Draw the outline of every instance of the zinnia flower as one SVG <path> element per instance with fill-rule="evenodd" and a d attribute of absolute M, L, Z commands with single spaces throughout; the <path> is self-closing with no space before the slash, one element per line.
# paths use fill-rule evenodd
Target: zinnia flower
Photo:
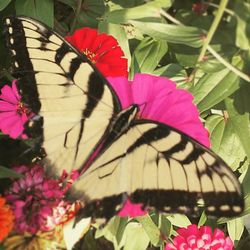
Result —
<path fill-rule="evenodd" d="M 175 83 L 169 79 L 162 77 L 145 74 L 136 74 L 132 82 L 123 77 L 107 77 L 110 83 L 114 89 L 120 100 L 123 108 L 127 108 L 132 104 L 138 104 L 140 108 L 140 117 L 164 123 L 182 132 L 208 147 L 210 146 L 208 132 L 204 127 L 199 118 L 199 113 L 197 108 L 193 103 L 193 96 L 187 90 L 181 89 L 177 89 Z"/>
<path fill-rule="evenodd" d="M 72 36 L 67 36 L 65 39 L 73 45 L 84 54 L 85 54 L 90 61 L 97 67 L 104 76 L 123 76 L 128 77 L 127 66 L 127 60 L 124 56 L 123 52 L 115 38 L 109 35 L 105 34 L 98 34 L 97 30 L 89 28 L 81 28 L 83 29 L 76 30 Z"/>
<path fill-rule="evenodd" d="M 2 197 L 0 197 L 0 241 L 2 241 L 9 233 L 12 230 L 13 226 L 13 222 L 14 216 L 12 211 L 9 205 L 6 204 L 6 199 Z"/>
<path fill-rule="evenodd" d="M 179 130 L 206 146 L 209 148 L 210 144 L 207 131 L 204 127 L 199 118 L 199 113 L 196 107 L 193 103 L 193 96 L 188 91 L 181 89 L 176 89 L 176 84 L 167 78 L 144 74 L 136 74 L 133 81 L 129 81 L 124 77 L 108 77 L 109 82 L 113 87 L 121 102 L 122 108 L 126 108 L 133 104 L 138 104 L 140 108 L 140 111 L 138 119 L 143 118 L 161 122 Z M 143 211 L 140 204 L 134 204 L 127 200 L 118 215 L 121 216 L 128 216 L 133 217 L 143 215 L 147 211 Z"/>
<path fill-rule="evenodd" d="M 35 167 L 29 168 L 25 166 L 17 167 L 15 170 L 25 176 L 23 178 L 18 180 L 13 183 L 12 187 L 6 197 L 8 201 L 11 205 L 13 209 L 16 218 L 15 225 L 15 230 L 20 233 L 27 232 L 34 234 L 39 230 L 46 231 L 48 230 L 47 223 L 47 218 L 53 214 L 53 208 L 57 206 L 61 201 L 63 197 L 64 193 L 63 188 L 60 181 L 52 179 L 46 177 L 45 174 L 44 168 L 38 165 L 33 166 Z"/>
<path fill-rule="evenodd" d="M 31 113 L 21 101 L 21 97 L 19 93 L 18 92 L 16 84 L 16 80 L 15 79 L 12 83 L 12 87 L 6 85 L 1 89 L 0 100 L 0 129 L 4 134 L 8 134 L 10 137 L 14 139 L 20 136 L 21 136 L 26 139 L 26 135 L 23 135 L 24 125 L 30 117 Z"/>
<path fill-rule="evenodd" d="M 212 230 L 209 226 L 202 226 L 198 229 L 197 225 L 192 224 L 194 225 L 190 225 L 186 228 L 182 228 L 177 230 L 178 236 L 177 236 L 173 239 L 173 243 L 168 243 L 165 248 L 165 250 L 179 250 L 183 249 L 192 250 L 232 250 L 233 248 L 233 244 L 232 240 L 228 237 L 225 237 L 225 236 L 224 232 L 219 229 L 215 229 L 213 233 Z"/>

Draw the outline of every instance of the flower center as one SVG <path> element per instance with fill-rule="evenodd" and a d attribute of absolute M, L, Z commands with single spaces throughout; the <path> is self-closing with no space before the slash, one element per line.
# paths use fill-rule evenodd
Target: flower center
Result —
<path fill-rule="evenodd" d="M 96 60 L 94 59 L 96 56 L 96 54 L 91 51 L 87 48 L 86 47 L 83 51 L 82 49 L 82 53 L 85 55 L 86 55 L 86 56 L 94 65 L 96 62 Z"/>
<path fill-rule="evenodd" d="M 19 102 L 17 105 L 17 113 L 20 115 L 25 114 L 26 116 L 29 112 L 28 108 L 20 101 Z"/>

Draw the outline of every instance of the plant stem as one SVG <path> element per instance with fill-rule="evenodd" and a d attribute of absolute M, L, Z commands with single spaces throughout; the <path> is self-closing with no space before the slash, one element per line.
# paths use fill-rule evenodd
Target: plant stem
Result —
<path fill-rule="evenodd" d="M 207 47 L 207 48 L 210 53 L 221 63 L 225 66 L 231 71 L 233 72 L 241 78 L 248 82 L 250 82 L 250 78 L 249 76 L 245 74 L 241 71 L 228 62 L 222 57 L 210 46 Z"/>
<path fill-rule="evenodd" d="M 220 22 L 224 12 L 228 3 L 228 0 L 221 0 L 218 10 L 218 11 L 212 24 L 207 35 L 206 39 L 204 39 L 204 43 L 199 56 L 197 62 L 198 63 L 203 60 L 204 57 L 209 44 L 210 43 L 217 28 Z"/>
<path fill-rule="evenodd" d="M 250 77 L 246 74 L 241 71 L 228 62 L 215 51 L 212 48 L 208 43 L 207 48 L 207 50 L 220 62 L 226 67 L 237 75 L 241 78 L 248 82 L 250 82 Z M 180 21 L 171 16 L 171 18 L 169 17 L 170 15 L 164 11 L 162 9 L 159 13 L 167 19 L 174 23 L 174 24 L 184 26 Z M 196 67 L 192 73 L 191 72 L 190 79 L 192 79 L 193 78 L 196 71 L 197 65 Z"/>

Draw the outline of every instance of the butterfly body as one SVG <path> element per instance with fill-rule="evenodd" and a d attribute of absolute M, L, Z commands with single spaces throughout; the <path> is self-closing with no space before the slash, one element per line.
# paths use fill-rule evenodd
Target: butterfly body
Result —
<path fill-rule="evenodd" d="M 19 88 L 23 97 L 23 102 L 29 106 L 34 113 L 41 117 L 40 122 L 36 131 L 42 134 L 40 145 L 46 153 L 45 163 L 55 174 L 60 175 L 63 169 L 69 172 L 74 168 L 82 174 L 72 188 L 73 196 L 84 201 L 85 205 L 81 211 L 84 216 L 104 217 L 108 218 L 115 214 L 122 206 L 128 196 L 133 203 L 139 203 L 146 207 L 169 213 L 173 212 L 194 213 L 198 210 L 197 200 L 204 199 L 206 213 L 218 216 L 234 216 L 242 212 L 244 206 L 241 186 L 231 170 L 224 161 L 210 150 L 183 133 L 165 124 L 148 119 L 137 119 L 140 115 L 139 106 L 135 104 L 122 111 L 119 99 L 112 87 L 89 60 L 54 31 L 37 21 L 26 17 L 9 17 L 5 19 L 5 34 L 7 47 L 13 58 L 13 74 L 19 77 Z M 29 130 L 34 130 L 32 125 Z"/>

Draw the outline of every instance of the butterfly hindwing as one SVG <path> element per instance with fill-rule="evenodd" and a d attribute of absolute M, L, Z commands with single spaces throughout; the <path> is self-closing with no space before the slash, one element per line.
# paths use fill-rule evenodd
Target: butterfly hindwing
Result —
<path fill-rule="evenodd" d="M 62 168 L 68 171 L 79 168 L 86 161 L 105 134 L 109 124 L 114 115 L 118 113 L 121 109 L 119 101 L 110 86 L 100 74 L 83 55 L 78 52 L 61 37 L 53 31 L 34 20 L 24 17 L 10 17 L 5 19 L 5 30 L 7 46 L 11 52 L 13 59 L 13 74 L 19 76 L 18 88 L 20 88 L 24 103 L 31 107 L 32 111 L 42 117 L 42 124 L 40 130 L 43 134 L 43 139 L 42 146 L 46 152 L 46 158 L 59 175 Z"/>
<path fill-rule="evenodd" d="M 204 201 L 207 214 L 211 214 L 219 216 L 230 216 L 235 215 L 242 211 L 243 204 L 241 188 L 237 179 L 223 160 L 212 152 L 187 136 L 166 125 L 151 121 L 143 120 L 134 121 L 125 133 L 120 135 L 77 181 L 74 186 L 75 190 L 82 194 L 85 201 L 99 201 L 92 204 L 94 210 L 103 209 L 101 201 L 104 197 L 106 202 L 112 203 L 111 193 L 115 206 L 114 210 L 121 208 L 117 203 L 125 201 L 124 196 L 128 195 L 133 202 L 140 203 L 149 208 L 155 208 L 161 211 L 168 212 L 178 212 L 192 214 L 198 211 L 197 202 L 200 198 Z"/>

